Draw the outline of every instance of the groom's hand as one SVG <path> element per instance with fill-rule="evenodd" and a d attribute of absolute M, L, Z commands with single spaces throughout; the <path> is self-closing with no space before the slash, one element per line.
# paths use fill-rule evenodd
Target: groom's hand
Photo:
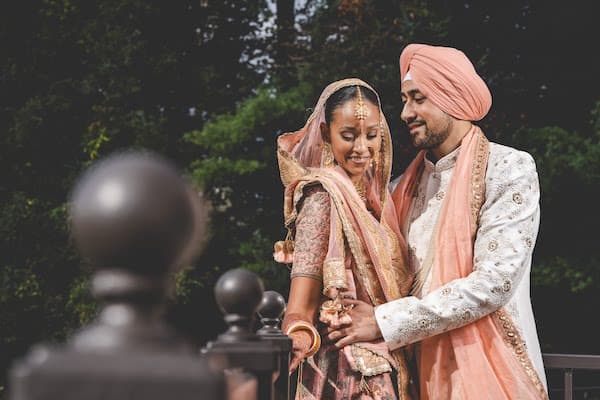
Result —
<path fill-rule="evenodd" d="M 328 340 L 335 343 L 336 348 L 341 348 L 352 343 L 365 341 L 367 342 L 383 337 L 376 320 L 373 306 L 363 301 L 350 299 L 343 299 L 342 304 L 352 307 L 349 312 L 352 322 L 348 324 L 337 327 L 328 327 L 327 332 L 327 336 Z"/>

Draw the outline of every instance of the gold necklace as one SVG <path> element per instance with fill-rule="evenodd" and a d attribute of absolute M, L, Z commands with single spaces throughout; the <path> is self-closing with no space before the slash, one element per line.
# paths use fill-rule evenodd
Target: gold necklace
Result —
<path fill-rule="evenodd" d="M 366 202 L 366 188 L 364 183 L 361 178 L 361 180 L 357 183 L 353 182 L 353 184 L 360 198 L 365 202 Z"/>

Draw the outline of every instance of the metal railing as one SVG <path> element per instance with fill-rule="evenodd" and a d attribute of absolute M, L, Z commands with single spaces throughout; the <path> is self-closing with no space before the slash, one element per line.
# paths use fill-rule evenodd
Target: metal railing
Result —
<path fill-rule="evenodd" d="M 35 345 L 24 358 L 16 361 L 10 372 L 10 400 L 59 400 L 99 399 L 124 400 L 203 399 L 210 400 L 235 399 L 288 400 L 294 397 L 295 390 L 288 374 L 292 341 L 278 328 L 286 306 L 284 297 L 273 291 L 265 292 L 261 279 L 250 271 L 239 269 L 230 270 L 221 276 L 215 286 L 215 297 L 229 329 L 199 351 L 176 332 L 162 317 L 170 283 L 168 277 L 174 267 L 195 251 L 192 244 L 202 242 L 205 220 L 199 199 L 171 165 L 160 159 L 140 154 L 125 154 L 105 161 L 82 177 L 73 193 L 70 222 L 74 240 L 80 252 L 93 267 L 91 286 L 93 296 L 103 304 L 97 320 L 76 333 L 62 346 Z M 574 391 L 600 390 L 600 386 L 582 388 L 573 386 L 573 370 L 600 371 L 600 355 L 555 354 L 545 353 L 543 357 L 546 370 L 562 370 L 564 375 L 564 399 L 572 400 Z M 262 328 L 253 333 L 252 322 L 259 315 Z M 158 213 L 163 217 L 157 221 L 155 217 Z"/>
<path fill-rule="evenodd" d="M 564 385 L 564 400 L 573 400 L 573 394 L 574 390 L 573 381 L 573 376 L 574 370 L 600 370 L 600 355 L 565 354 L 547 353 L 543 353 L 544 366 L 547 370 L 558 369 L 563 371 Z M 599 386 L 594 389 L 600 389 L 600 384 Z"/>
<path fill-rule="evenodd" d="M 172 283 L 170 275 L 200 249 L 197 244 L 204 242 L 206 206 L 190 184 L 181 177 L 173 165 L 156 155 L 129 152 L 120 153 L 97 164 L 79 179 L 72 193 L 69 222 L 76 247 L 92 268 L 91 292 L 102 306 L 95 320 L 75 333 L 62 345 L 37 344 L 23 357 L 15 361 L 9 373 L 9 400 L 161 400 L 173 398 L 180 400 L 266 399 L 271 400 L 289 400 L 288 367 L 292 341 L 279 330 L 278 324 L 285 307 L 285 300 L 277 293 L 265 292 L 261 279 L 250 271 L 239 269 L 230 270 L 221 276 L 215 286 L 215 297 L 229 329 L 200 350 L 168 324 L 163 312 Z M 264 327 L 256 334 L 252 329 L 252 322 L 257 311 Z"/>

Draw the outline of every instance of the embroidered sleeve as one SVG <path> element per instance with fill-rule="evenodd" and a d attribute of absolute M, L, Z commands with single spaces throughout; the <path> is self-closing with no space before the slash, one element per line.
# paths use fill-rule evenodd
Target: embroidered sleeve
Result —
<path fill-rule="evenodd" d="M 323 262 L 327 254 L 329 230 L 330 230 L 330 203 L 329 194 L 320 186 L 314 186 L 306 189 L 306 194 L 297 217 L 294 250 L 294 254 L 291 277 L 300 276 L 304 276 L 322 280 Z"/>
<path fill-rule="evenodd" d="M 486 199 L 480 211 L 480 222 L 474 247 L 474 271 L 467 277 L 455 280 L 429 293 L 421 299 L 414 297 L 406 297 L 380 306 L 375 309 L 376 318 L 385 340 L 392 349 L 406 345 L 449 330 L 463 326 L 499 309 L 510 300 L 524 275 L 530 271 L 531 257 L 539 226 L 539 183 L 534 161 L 529 154 L 504 148 L 501 154 L 490 154 L 486 179 Z"/>

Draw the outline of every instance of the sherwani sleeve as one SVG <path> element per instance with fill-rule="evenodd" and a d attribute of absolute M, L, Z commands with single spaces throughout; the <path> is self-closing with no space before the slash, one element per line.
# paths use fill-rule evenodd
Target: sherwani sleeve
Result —
<path fill-rule="evenodd" d="M 529 265 L 539 225 L 539 187 L 537 174 L 533 158 L 525 152 L 512 150 L 495 157 L 490 156 L 486 178 L 486 199 L 480 211 L 480 219 L 474 247 L 474 270 L 466 277 L 454 280 L 430 292 L 420 299 L 413 296 L 405 297 L 376 307 L 375 313 L 378 324 L 388 346 L 393 349 L 463 326 L 497 310 L 510 300 Z"/>

